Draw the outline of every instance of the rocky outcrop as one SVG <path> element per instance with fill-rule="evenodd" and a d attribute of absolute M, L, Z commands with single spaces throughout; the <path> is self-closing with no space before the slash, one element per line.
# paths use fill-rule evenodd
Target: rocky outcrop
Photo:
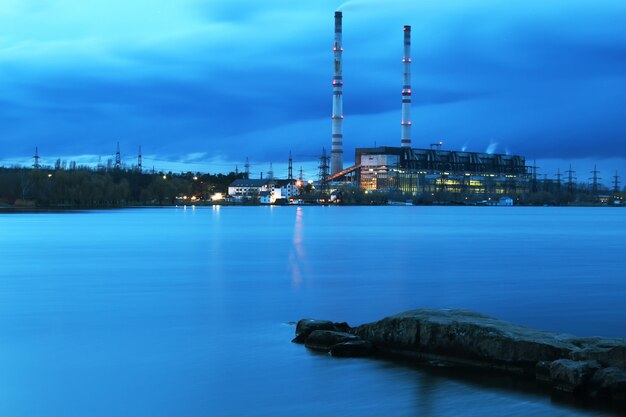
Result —
<path fill-rule="evenodd" d="M 351 328 L 347 324 L 309 319 L 301 320 L 296 329 L 296 342 L 301 342 L 312 349 L 323 350 L 340 357 L 365 356 L 375 353 L 380 355 L 409 357 L 426 362 L 482 369 L 497 370 L 535 378 L 540 382 L 549 384 L 556 390 L 569 392 L 575 395 L 626 402 L 626 341 L 621 339 L 587 338 L 577 338 L 573 336 L 546 332 L 506 322 L 475 312 L 464 310 L 443 310 L 419 309 L 405 312 L 371 323 Z"/>
<path fill-rule="evenodd" d="M 599 370 L 594 374 L 589 383 L 591 395 L 597 398 L 607 398 L 617 400 L 622 402 L 626 402 L 626 370 L 622 368 L 612 367 L 608 367 Z"/>
<path fill-rule="evenodd" d="M 577 393 L 586 388 L 588 382 L 595 373 L 601 369 L 601 365 L 596 361 L 576 361 L 568 359 L 561 359 L 551 362 L 549 367 L 550 377 L 549 379 L 552 383 L 554 388 L 563 391 Z"/>
<path fill-rule="evenodd" d="M 554 360 L 567 357 L 577 347 L 564 339 L 553 334 L 501 321 L 482 314 L 464 310 L 427 310 L 422 309 L 410 311 L 386 318 L 377 322 L 356 327 L 352 332 L 369 341 L 385 352 L 427 359 L 433 359 L 473 366 L 499 368 L 522 373 L 534 373 L 537 362 Z"/>
<path fill-rule="evenodd" d="M 298 320 L 296 327 L 296 337 L 291 341 L 295 343 L 304 343 L 308 337 L 313 331 L 320 330 L 326 330 L 340 332 L 345 332 L 350 329 L 349 325 L 346 323 L 336 323 L 327 320 L 307 319 Z"/>
<path fill-rule="evenodd" d="M 360 340 L 360 338 L 352 334 L 348 333 L 326 330 L 315 330 L 306 338 L 305 345 L 307 348 L 329 352 L 335 345 L 347 342 L 352 342 Z"/>
<path fill-rule="evenodd" d="M 296 326 L 296 337 L 291 341 L 295 343 L 303 343 L 307 348 L 315 350 L 327 352 L 336 357 L 362 357 L 371 355 L 374 350 L 373 344 L 353 334 L 348 332 L 350 328 L 347 323 L 336 323 L 324 320 L 304 319 L 298 322 Z"/>

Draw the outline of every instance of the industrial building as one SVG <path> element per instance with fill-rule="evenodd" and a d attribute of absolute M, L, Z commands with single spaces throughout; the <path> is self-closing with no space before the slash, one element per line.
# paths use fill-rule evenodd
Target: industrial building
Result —
<path fill-rule="evenodd" d="M 343 170 L 343 111 L 342 36 L 342 12 L 335 12 L 335 18 L 333 96 L 332 121 L 332 147 L 330 175 L 321 177 L 321 182 L 336 185 L 350 181 L 365 191 L 401 191 L 417 195 L 443 193 L 483 196 L 494 195 L 510 195 L 517 196 L 528 192 L 531 182 L 531 174 L 523 156 L 446 150 L 442 149 L 442 143 L 433 144 L 428 148 L 413 148 L 411 138 L 411 99 L 412 95 L 411 80 L 411 26 L 403 26 L 404 55 L 402 59 L 403 73 L 400 147 L 386 146 L 371 148 L 356 148 L 354 165 Z"/>
<path fill-rule="evenodd" d="M 530 177 L 523 157 L 512 155 L 493 154 L 453 151 L 437 149 L 417 149 L 402 147 L 379 147 L 377 148 L 357 148 L 355 158 L 356 179 L 361 189 L 368 190 L 382 190 L 389 191 L 396 190 L 412 193 L 440 193 L 489 195 L 496 194 L 516 195 L 527 191 Z"/>

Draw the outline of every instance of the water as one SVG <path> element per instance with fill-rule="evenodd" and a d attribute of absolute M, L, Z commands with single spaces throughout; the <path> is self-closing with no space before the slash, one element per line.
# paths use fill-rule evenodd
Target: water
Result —
<path fill-rule="evenodd" d="M 45 214 L 0 214 L 0 416 L 327 416 L 486 416 L 490 415 L 535 416 L 603 415 L 607 413 L 553 401 L 547 394 L 500 379 L 470 378 L 370 359 L 333 359 L 290 343 L 295 328 L 287 323 L 309 316 L 359 324 L 415 307 L 457 307 L 474 309 L 503 319 L 548 330 L 587 335 L 626 337 L 626 279 L 626 210 L 604 208 L 392 207 L 226 207 L 153 209 Z"/>

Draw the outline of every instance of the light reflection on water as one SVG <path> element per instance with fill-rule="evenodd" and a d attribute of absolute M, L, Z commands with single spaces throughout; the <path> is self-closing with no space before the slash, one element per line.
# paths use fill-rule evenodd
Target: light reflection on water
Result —
<path fill-rule="evenodd" d="M 525 386 L 443 373 L 375 360 L 334 360 L 289 343 L 295 329 L 284 323 L 304 317 L 328 318 L 356 324 L 419 306 L 468 308 L 531 326 L 586 335 L 626 336 L 623 324 L 626 315 L 623 249 L 626 245 L 626 217 L 621 209 L 571 208 L 349 207 L 244 207 L 180 208 L 54 214 L 0 215 L 0 415 L 15 416 L 194 416 L 391 415 L 395 416 L 520 415 L 598 415 L 602 413 L 552 403 L 549 396 Z"/>

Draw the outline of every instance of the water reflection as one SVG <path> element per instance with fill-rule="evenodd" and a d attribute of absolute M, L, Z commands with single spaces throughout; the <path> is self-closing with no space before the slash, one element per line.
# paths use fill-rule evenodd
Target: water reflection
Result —
<path fill-rule="evenodd" d="M 424 417 L 432 417 L 436 416 L 435 409 L 436 393 L 441 390 L 440 378 L 437 377 L 429 373 L 417 373 L 417 384 L 416 403 L 417 415 Z"/>
<path fill-rule="evenodd" d="M 303 279 L 303 275 L 302 270 L 305 266 L 306 258 L 303 243 L 304 238 L 303 233 L 303 211 L 302 207 L 297 207 L 295 213 L 295 220 L 291 251 L 289 255 L 289 267 L 292 278 L 292 285 L 296 287 L 301 286 Z"/>

